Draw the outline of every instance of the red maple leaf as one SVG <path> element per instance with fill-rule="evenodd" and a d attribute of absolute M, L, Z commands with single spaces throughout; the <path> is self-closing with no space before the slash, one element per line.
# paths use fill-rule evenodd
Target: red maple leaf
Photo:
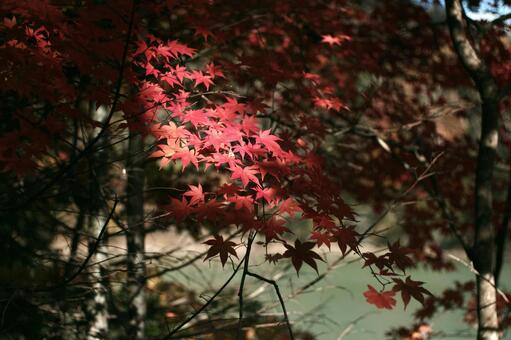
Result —
<path fill-rule="evenodd" d="M 148 50 L 148 46 L 146 42 L 143 40 L 138 40 L 136 44 L 137 45 L 137 49 L 134 53 L 133 55 L 135 56 L 143 53 L 147 51 L 145 50 Z"/>
<path fill-rule="evenodd" d="M 193 70 L 191 75 L 191 79 L 195 80 L 196 87 L 197 86 L 201 84 L 203 84 L 205 86 L 206 90 L 209 90 L 209 87 L 214 84 L 211 78 L 211 76 L 203 74 L 202 71 L 197 71 Z"/>
<path fill-rule="evenodd" d="M 315 241 L 319 249 L 324 243 L 330 250 L 330 245 L 331 237 L 327 233 L 323 233 L 315 231 L 311 233 L 310 239 Z"/>
<path fill-rule="evenodd" d="M 238 258 L 236 251 L 233 246 L 236 246 L 236 243 L 229 241 L 225 241 L 221 235 L 218 235 L 213 239 L 208 240 L 203 243 L 211 246 L 208 251 L 204 260 L 204 261 L 217 255 L 219 255 L 221 261 L 223 267 L 227 261 L 229 254 L 230 254 Z"/>
<path fill-rule="evenodd" d="M 271 130 L 267 129 L 269 130 L 260 131 L 258 136 L 255 137 L 257 142 L 264 145 L 269 151 L 273 152 L 273 154 L 278 155 L 282 154 L 282 150 L 280 146 L 277 142 L 282 140 L 280 138 L 276 136 L 271 134 Z"/>
<path fill-rule="evenodd" d="M 184 197 L 180 200 L 179 200 L 175 198 L 171 198 L 171 202 L 169 206 L 166 208 L 170 211 L 170 215 L 174 217 L 177 221 L 181 221 L 188 217 L 191 213 L 192 213 L 193 209 L 189 204 L 185 198 Z"/>
<path fill-rule="evenodd" d="M 189 78 L 190 76 L 186 69 L 186 67 L 178 65 L 174 68 L 171 68 L 171 70 L 180 82 L 183 82 L 184 78 Z"/>
<path fill-rule="evenodd" d="M 256 199 L 260 199 L 263 198 L 267 203 L 271 203 L 275 198 L 276 193 L 276 189 L 272 187 L 268 188 L 264 188 L 256 187 Z"/>
<path fill-rule="evenodd" d="M 396 266 L 404 272 L 406 268 L 414 266 L 413 260 L 406 255 L 414 253 L 413 249 L 405 247 L 401 247 L 399 240 L 394 243 L 387 245 L 390 251 L 386 255 L 391 263 L 395 264 Z"/>
<path fill-rule="evenodd" d="M 319 107 L 322 108 L 329 110 L 327 109 L 332 109 L 336 111 L 340 111 L 342 108 L 346 108 L 339 99 L 335 98 L 329 98 L 331 99 L 316 97 L 314 99 L 314 104 Z"/>
<path fill-rule="evenodd" d="M 182 168 L 182 172 L 191 162 L 198 170 L 198 161 L 197 156 L 194 149 L 191 150 L 187 148 L 184 148 L 179 151 L 175 153 L 172 157 L 173 160 L 177 160 L 177 159 L 181 160 Z"/>
<path fill-rule="evenodd" d="M 395 294 L 394 290 L 388 291 L 378 292 L 375 288 L 370 285 L 368 285 L 369 290 L 363 293 L 366 298 L 367 302 L 374 305 L 380 309 L 384 308 L 385 309 L 392 309 L 396 304 L 396 300 L 393 298 Z"/>
<path fill-rule="evenodd" d="M 343 255 L 346 255 L 348 245 L 353 250 L 357 249 L 358 243 L 357 237 L 359 234 L 355 231 L 353 226 L 349 227 L 345 227 L 337 228 L 333 233 L 333 239 L 337 242 L 340 249 Z"/>
<path fill-rule="evenodd" d="M 214 36 L 208 27 L 199 25 L 194 28 L 195 31 L 194 36 L 199 36 L 203 38 L 205 42 L 206 41 L 207 41 L 210 36 Z"/>
<path fill-rule="evenodd" d="M 318 272 L 317 264 L 316 264 L 315 260 L 323 261 L 323 259 L 315 252 L 311 250 L 316 244 L 313 242 L 306 242 L 302 243 L 301 241 L 297 239 L 294 247 L 288 244 L 284 244 L 285 248 L 287 249 L 283 255 L 283 257 L 287 258 L 291 258 L 292 263 L 298 274 L 301 267 L 304 262 L 310 266 Z"/>
<path fill-rule="evenodd" d="M 272 176 L 278 181 L 287 174 L 289 173 L 289 166 L 288 166 L 282 162 L 278 162 L 273 160 L 269 161 L 263 161 L 258 163 L 259 170 L 261 174 L 263 181 L 267 174 L 269 174 Z"/>
<path fill-rule="evenodd" d="M 183 195 L 191 198 L 190 201 L 190 205 L 194 205 L 199 203 L 204 202 L 204 195 L 203 190 L 201 184 L 197 184 L 199 186 L 189 185 L 190 190 L 184 193 Z"/>
<path fill-rule="evenodd" d="M 172 145 L 172 142 L 175 142 L 190 135 L 190 132 L 183 126 L 178 126 L 173 122 L 169 122 L 168 125 L 161 124 L 158 126 L 155 125 L 151 127 L 151 132 L 158 140 L 165 139 L 170 140 L 171 143 L 167 143 Z"/>
<path fill-rule="evenodd" d="M 8 28 L 13 28 L 16 24 L 16 17 L 13 16 L 12 19 L 10 19 L 6 17 L 3 20 L 3 25 Z"/>
<path fill-rule="evenodd" d="M 260 231 L 264 234 L 266 238 L 266 242 L 269 242 L 274 239 L 278 239 L 280 235 L 281 235 L 285 232 L 291 232 L 288 228 L 284 226 L 286 223 L 286 221 L 281 219 L 271 218 L 270 220 L 262 222 L 260 225 Z"/>
<path fill-rule="evenodd" d="M 302 212 L 302 210 L 298 204 L 293 198 L 289 197 L 280 204 L 279 211 L 281 214 L 286 213 L 290 215 L 290 216 L 294 216 L 297 213 Z"/>
<path fill-rule="evenodd" d="M 221 68 L 213 63 L 209 63 L 206 67 L 207 72 L 213 80 L 216 77 L 220 77 L 225 78 L 224 72 L 220 69 Z"/>
<path fill-rule="evenodd" d="M 236 194 L 242 189 L 233 183 L 227 184 L 229 183 L 224 183 L 217 191 L 217 193 L 220 195 L 231 196 Z"/>
<path fill-rule="evenodd" d="M 425 282 L 415 281 L 411 280 L 409 275 L 405 281 L 398 279 L 392 279 L 395 283 L 393 290 L 395 292 L 401 291 L 401 295 L 404 305 L 405 310 L 411 298 L 412 297 L 419 302 L 424 305 L 424 296 L 427 295 L 433 296 L 430 292 L 422 286 Z"/>
<path fill-rule="evenodd" d="M 283 258 L 282 254 L 278 253 L 274 254 L 266 254 L 264 259 L 270 263 L 277 264 L 278 261 Z"/>
<path fill-rule="evenodd" d="M 175 145 L 171 145 L 161 144 L 157 146 L 161 149 L 152 153 L 149 157 L 155 157 L 157 158 L 162 157 L 160 160 L 160 169 L 162 169 L 167 166 L 170 161 L 172 156 L 175 154 L 177 149 Z"/>
<path fill-rule="evenodd" d="M 323 35 L 322 38 L 322 43 L 326 43 L 330 45 L 330 46 L 337 45 L 341 45 L 342 42 L 351 40 L 351 37 L 350 37 L 346 35 L 338 35 L 334 36 L 330 35 Z"/>
<path fill-rule="evenodd" d="M 179 41 L 173 40 L 175 41 L 171 41 L 167 44 L 168 50 L 173 56 L 177 58 L 179 54 L 186 55 L 192 57 L 195 51 L 196 50 L 185 45 L 178 42 Z"/>
<path fill-rule="evenodd" d="M 231 178 L 232 179 L 239 179 L 242 181 L 243 187 L 245 187 L 250 183 L 248 182 L 252 182 L 260 186 L 259 178 L 255 175 L 259 173 L 258 168 L 255 166 L 236 166 L 233 168 L 228 168 L 232 171 Z"/>
<path fill-rule="evenodd" d="M 367 252 L 362 254 L 363 257 L 365 261 L 364 264 L 363 268 L 369 266 L 374 265 L 381 271 L 385 267 L 389 267 L 387 268 L 392 269 L 392 266 L 386 256 L 377 256 L 373 253 Z"/>
<path fill-rule="evenodd" d="M 315 227 L 319 229 L 322 228 L 327 230 L 335 227 L 337 226 L 330 216 L 326 215 L 320 215 L 314 217 Z"/>
<path fill-rule="evenodd" d="M 180 80 L 179 82 L 176 76 L 169 72 L 169 73 L 164 74 L 161 76 L 161 80 L 166 82 L 170 87 L 174 87 L 176 85 L 181 85 L 181 84 Z"/>
<path fill-rule="evenodd" d="M 236 112 L 242 115 L 245 114 L 246 109 L 246 105 L 244 103 L 240 103 L 235 99 L 237 98 L 228 97 L 227 96 L 226 101 L 223 105 L 224 109 L 230 112 L 236 113 L 234 112 Z"/>
<path fill-rule="evenodd" d="M 221 202 L 213 199 L 203 204 L 198 205 L 195 209 L 196 216 L 199 221 L 205 220 L 212 221 L 216 221 L 221 220 L 224 216 L 224 211 Z"/>
<path fill-rule="evenodd" d="M 206 126 L 210 124 L 210 120 L 208 116 L 204 110 L 189 110 L 184 113 L 183 118 L 183 122 L 189 122 L 193 124 L 196 127 L 200 125 L 206 125 Z"/>
<path fill-rule="evenodd" d="M 248 134 L 253 133 L 255 133 L 259 131 L 259 126 L 258 124 L 255 116 L 250 116 L 246 115 L 243 119 L 241 123 L 242 128 L 244 132 Z"/>
<path fill-rule="evenodd" d="M 235 205 L 235 209 L 238 210 L 245 208 L 249 211 L 252 211 L 254 202 L 253 198 L 250 196 L 242 196 L 235 194 L 237 195 L 232 196 L 228 198 L 228 201 L 234 203 Z"/>

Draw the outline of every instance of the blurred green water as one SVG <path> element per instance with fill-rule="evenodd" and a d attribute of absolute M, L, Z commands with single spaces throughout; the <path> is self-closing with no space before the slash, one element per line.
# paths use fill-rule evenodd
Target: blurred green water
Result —
<path fill-rule="evenodd" d="M 369 284 L 379 288 L 378 283 L 372 276 L 368 270 L 362 269 L 360 263 L 356 262 L 337 268 L 307 292 L 285 302 L 289 316 L 295 327 L 312 333 L 320 340 L 357 340 L 386 339 L 385 334 L 390 328 L 402 326 L 411 326 L 413 322 L 412 314 L 420 304 L 412 300 L 405 311 L 399 297 L 397 306 L 392 310 L 379 310 L 366 302 L 363 294 Z M 219 263 L 205 263 L 194 269 L 188 269 L 185 273 L 174 275 L 173 279 L 177 279 L 190 286 L 196 287 L 198 293 L 208 290 L 208 287 L 219 287 L 233 271 L 226 266 L 224 270 Z M 465 282 L 473 279 L 473 273 L 458 263 L 456 272 L 436 272 L 420 269 L 409 272 L 413 279 L 426 282 L 425 287 L 434 294 L 439 294 L 445 289 L 453 286 L 455 281 Z M 442 331 L 443 335 L 440 339 L 475 339 L 475 331 L 462 321 L 463 312 L 440 312 L 431 322 L 434 331 Z M 291 270 L 278 280 L 283 296 L 288 296 L 292 291 L 314 279 L 318 275 L 309 267 L 303 267 L 298 278 Z M 283 269 L 266 264 L 252 267 L 252 271 L 270 278 Z M 265 290 L 256 298 L 268 305 L 278 303 L 277 296 L 271 287 L 267 285 Z M 252 278 L 248 278 L 245 292 L 245 296 L 266 285 Z M 511 268 L 509 264 L 504 270 L 501 284 L 503 288 L 511 289 Z M 281 316 L 280 304 L 266 311 Z M 239 282 L 239 277 L 232 281 L 230 287 L 237 289 Z M 319 273 L 323 272 L 327 266 L 321 264 Z M 509 333 L 504 339 L 511 339 Z"/>

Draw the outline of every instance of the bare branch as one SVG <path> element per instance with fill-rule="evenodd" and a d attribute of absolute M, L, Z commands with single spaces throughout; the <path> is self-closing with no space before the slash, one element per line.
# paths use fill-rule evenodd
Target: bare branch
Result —
<path fill-rule="evenodd" d="M 291 340 L 295 339 L 294 338 L 292 330 L 285 305 L 284 301 L 280 292 L 278 284 L 273 280 L 268 279 L 259 275 L 255 273 L 249 272 L 247 272 L 247 275 L 254 277 L 262 281 L 266 282 L 270 284 L 274 287 L 280 303 L 283 311 L 284 317 L 288 330 L 290 337 Z"/>

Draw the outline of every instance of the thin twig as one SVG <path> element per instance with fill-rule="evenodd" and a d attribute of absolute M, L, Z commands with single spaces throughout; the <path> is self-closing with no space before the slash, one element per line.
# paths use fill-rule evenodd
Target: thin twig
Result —
<path fill-rule="evenodd" d="M 124 79 L 123 75 L 126 67 L 127 59 L 132 32 L 134 24 L 134 18 L 137 1 L 133 1 L 133 4 L 131 12 L 126 41 L 124 47 L 119 70 L 119 74 L 115 88 L 115 93 L 110 111 L 101 130 L 95 138 L 79 153 L 69 162 L 67 166 L 59 172 L 47 183 L 40 189 L 21 204 L 17 206 L 3 207 L 0 211 L 6 211 L 25 206 L 35 200 L 55 184 L 85 156 L 90 152 L 91 152 L 95 144 L 101 139 L 108 129 L 109 124 L 114 114 L 121 96 L 121 91 L 122 83 Z"/>
<path fill-rule="evenodd" d="M 166 339 L 171 339 L 173 335 L 177 333 L 181 329 L 189 322 L 195 318 L 211 304 L 215 299 L 229 284 L 236 275 L 240 268 L 242 264 L 246 261 L 246 257 L 243 257 L 231 275 L 221 287 L 208 299 L 204 305 L 203 305 L 196 311 L 186 319 L 182 322 L 170 332 L 168 334 L 161 338 L 161 340 Z"/>
<path fill-rule="evenodd" d="M 289 335 L 291 340 L 295 339 L 294 338 L 290 322 L 288 316 L 285 304 L 279 289 L 278 285 L 274 280 L 268 279 L 259 275 L 258 274 L 247 271 L 246 274 L 247 275 L 254 277 L 269 284 L 273 285 L 277 295 L 283 311 L 285 321 L 288 329 Z"/>
<path fill-rule="evenodd" d="M 66 279 L 64 281 L 62 285 L 66 285 L 67 284 L 76 278 L 86 267 L 88 263 L 94 254 L 96 252 L 100 242 L 106 230 L 108 224 L 114 212 L 118 202 L 118 200 L 116 199 L 112 208 L 109 215 L 105 221 L 97 237 L 95 242 L 89 251 L 89 253 L 85 260 L 82 263 L 78 270 L 72 275 Z"/>
<path fill-rule="evenodd" d="M 242 275 L 238 293 L 239 303 L 239 315 L 238 324 L 237 339 L 240 340 L 241 338 L 242 329 L 243 311 L 243 294 L 246 275 L 248 275 L 248 269 L 252 244 L 256 236 L 256 233 L 249 235 L 248 239 L 247 248 L 245 256 L 245 261 Z"/>
<path fill-rule="evenodd" d="M 510 302 L 508 298 L 505 293 L 498 288 L 495 284 L 480 274 L 475 268 L 472 262 L 467 262 L 456 256 L 452 254 L 448 254 L 449 257 L 463 265 L 471 272 L 477 276 L 481 279 L 489 283 L 504 300 L 507 304 L 508 303 Z"/>

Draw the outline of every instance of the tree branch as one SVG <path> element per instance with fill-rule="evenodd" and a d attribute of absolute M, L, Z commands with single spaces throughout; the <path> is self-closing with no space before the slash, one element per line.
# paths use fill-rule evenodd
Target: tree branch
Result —
<path fill-rule="evenodd" d="M 121 89 L 124 78 L 124 71 L 126 67 L 127 59 L 134 23 L 134 18 L 137 1 L 133 0 L 132 10 L 130 14 L 130 19 L 127 32 L 127 35 L 124 47 L 119 70 L 119 75 L 115 87 L 115 92 L 111 108 L 101 130 L 94 139 L 91 140 L 83 150 L 79 153 L 61 170 L 48 182 L 44 186 L 22 203 L 17 206 L 3 207 L 0 211 L 8 211 L 14 209 L 18 209 L 34 201 L 54 185 L 84 157 L 90 153 L 93 149 L 93 148 L 106 132 L 112 117 L 115 112 L 121 96 Z"/>
<path fill-rule="evenodd" d="M 242 275 L 238 293 L 239 301 L 239 315 L 238 324 L 237 339 L 240 340 L 241 338 L 242 327 L 243 313 L 243 295 L 245 279 L 248 274 L 248 269 L 252 244 L 256 236 L 256 232 L 252 235 L 249 235 L 248 240 L 247 248 L 245 256 L 245 261 Z"/>
<path fill-rule="evenodd" d="M 507 14 L 502 15 L 494 19 L 490 22 L 491 25 L 495 25 L 504 24 L 506 20 L 507 20 L 511 19 L 511 13 L 507 13 Z"/>
<path fill-rule="evenodd" d="M 215 299 L 229 284 L 238 272 L 242 264 L 246 262 L 246 257 L 243 258 L 236 267 L 231 275 L 221 287 L 216 291 L 214 295 L 210 297 L 204 305 L 203 305 L 196 311 L 177 326 L 165 336 L 159 339 L 163 340 L 166 339 L 171 339 L 173 335 L 177 333 L 181 329 L 189 322 L 195 318 L 211 304 Z"/>
<path fill-rule="evenodd" d="M 482 81 L 488 78 L 489 72 L 486 66 L 475 50 L 468 37 L 466 31 L 466 26 L 464 18 L 464 11 L 460 0 L 446 0 L 446 7 L 447 21 L 451 36 L 452 41 L 457 54 L 462 64 L 473 80 L 477 83 Z"/>
<path fill-rule="evenodd" d="M 290 322 L 288 316 L 284 301 L 280 292 L 278 284 L 273 280 L 268 279 L 259 275 L 258 274 L 247 271 L 247 275 L 254 277 L 269 284 L 273 285 L 277 295 L 283 311 L 285 321 L 288 329 L 289 335 L 291 340 L 295 339 L 294 338 Z"/>
<path fill-rule="evenodd" d="M 69 283 L 75 279 L 85 268 L 92 257 L 96 251 L 103 236 L 106 230 L 108 224 L 113 214 L 118 203 L 118 200 L 116 199 L 113 206 L 98 235 L 93 245 L 89 251 L 89 253 L 85 260 L 82 263 L 78 270 L 72 275 L 66 279 L 64 281 L 62 285 L 65 285 Z"/>

